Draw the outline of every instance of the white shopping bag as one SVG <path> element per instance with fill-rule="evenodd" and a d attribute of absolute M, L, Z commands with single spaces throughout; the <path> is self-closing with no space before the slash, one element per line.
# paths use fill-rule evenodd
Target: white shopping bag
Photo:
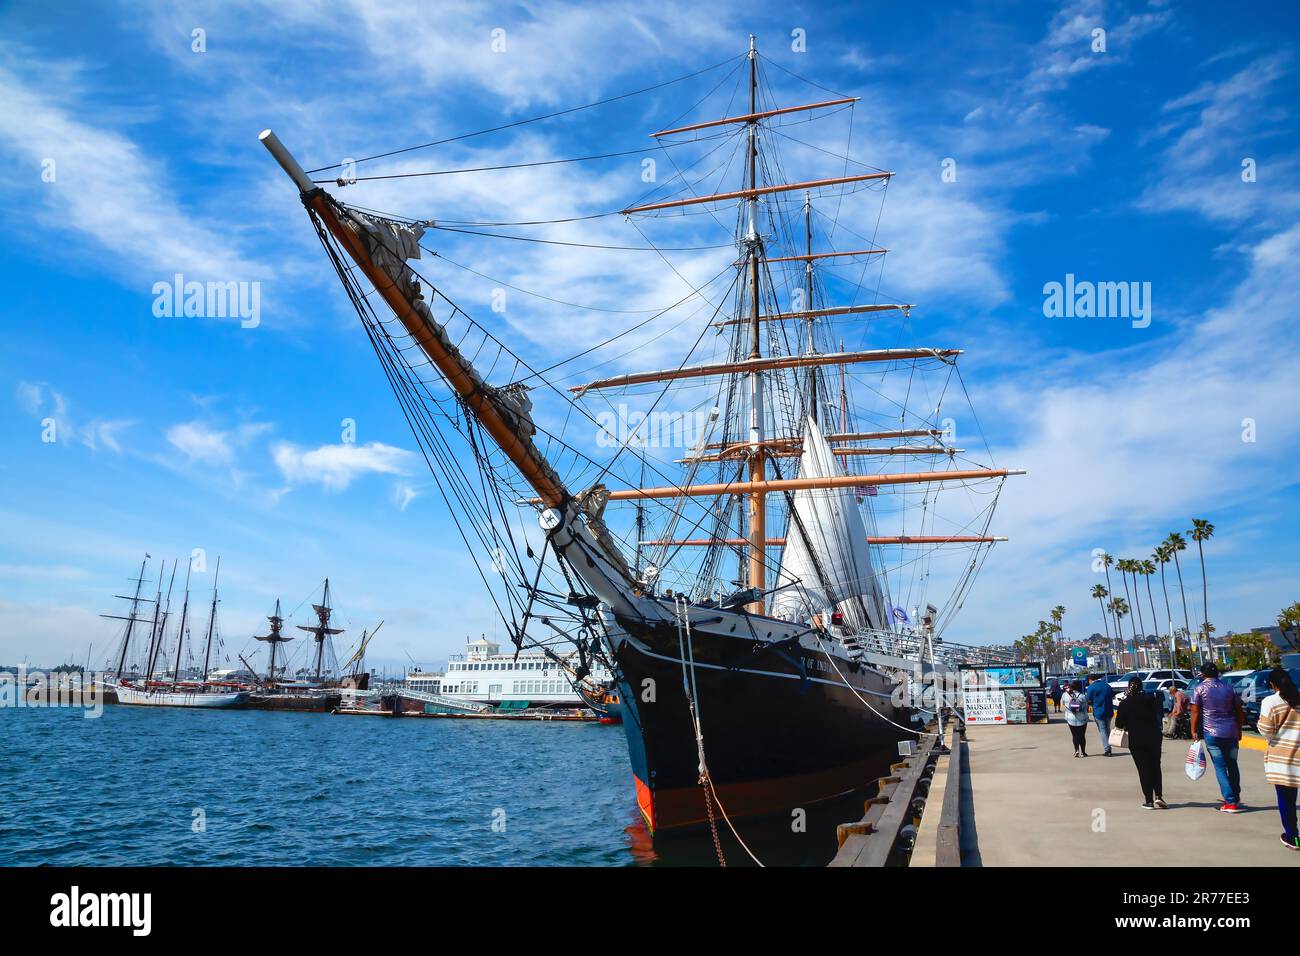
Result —
<path fill-rule="evenodd" d="M 1199 779 L 1205 774 L 1207 766 L 1207 759 L 1204 741 L 1198 740 L 1190 747 L 1186 758 L 1185 769 L 1187 776 L 1194 781 Z"/>

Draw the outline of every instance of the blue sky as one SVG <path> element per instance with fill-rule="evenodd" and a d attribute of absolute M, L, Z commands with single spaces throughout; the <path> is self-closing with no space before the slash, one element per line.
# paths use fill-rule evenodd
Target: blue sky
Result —
<path fill-rule="evenodd" d="M 142 556 L 222 555 L 222 626 L 229 645 L 240 650 L 279 596 L 292 609 L 328 574 L 352 631 L 387 620 L 377 660 L 436 662 L 494 623 L 371 352 L 289 186 L 256 139 L 272 126 L 309 168 L 475 130 L 648 86 L 739 55 L 752 31 L 770 63 L 862 101 L 828 121 L 827 143 L 896 174 L 879 219 L 876 194 L 849 196 L 838 221 L 889 247 L 881 294 L 919 304 L 910 325 L 875 337 L 957 348 L 978 421 L 955 411 L 959 436 L 982 433 L 997 464 L 1031 471 L 1007 486 L 991 530 L 1012 539 L 994 550 L 949 637 L 970 642 L 1013 640 L 1062 603 L 1067 633 L 1097 630 L 1092 549 L 1138 557 L 1193 516 L 1211 518 L 1209 615 L 1221 632 L 1263 624 L 1300 596 L 1297 333 L 1300 185 L 1294 99 L 1300 16 L 1291 4 L 1240 3 L 1227 18 L 1212 4 L 998 3 L 967 10 L 906 4 L 711 4 L 501 4 L 237 0 L 230 3 L 15 4 L 0 10 L 0 189 L 7 215 L 0 397 L 0 662 L 51 662 L 106 649 L 114 633 L 100 618 Z M 501 280 L 559 300 L 632 311 L 664 306 L 715 275 L 732 253 L 672 254 L 672 263 L 562 247 L 530 248 L 437 233 L 438 252 L 494 279 L 426 260 L 420 268 L 481 317 Z M 413 216 L 478 221 L 546 219 L 616 210 L 645 192 L 638 155 L 610 161 L 347 187 L 340 198 Z M 387 160 L 362 173 L 489 165 L 635 149 L 711 91 L 719 72 L 597 110 Z M 512 299 L 499 327 L 525 355 L 546 364 L 598 341 L 636 316 L 580 311 L 530 296 Z M 1071 273 L 1082 279 L 1151 283 L 1152 323 L 1044 316 L 1042 287 Z M 261 283 L 261 321 L 154 316 L 152 286 L 174 276 Z M 672 365 L 698 329 L 687 324 L 640 338 L 635 354 L 599 356 L 612 371 Z M 618 217 L 548 231 L 550 238 L 641 244 L 636 227 Z M 773 98 L 788 105 L 827 95 L 773 67 Z M 720 241 L 695 222 L 667 225 L 659 236 Z M 718 116 L 729 85 L 684 121 Z M 794 147 L 813 174 L 837 174 L 818 154 Z M 42 420 L 53 418 L 59 440 L 42 442 Z M 805 30 L 806 51 L 791 50 L 793 30 Z M 956 182 L 942 178 L 944 159 L 956 160 Z M 1105 52 L 1092 51 L 1096 28 L 1106 30 Z"/>

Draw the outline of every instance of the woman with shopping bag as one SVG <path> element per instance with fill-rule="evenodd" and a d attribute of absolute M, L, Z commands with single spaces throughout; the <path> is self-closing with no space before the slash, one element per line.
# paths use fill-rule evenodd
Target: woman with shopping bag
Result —
<path fill-rule="evenodd" d="M 1163 798 L 1161 767 L 1163 705 L 1158 697 L 1145 693 L 1141 679 L 1135 678 L 1128 683 L 1124 699 L 1118 707 L 1111 742 L 1113 747 L 1128 748 L 1134 760 L 1144 798 L 1142 809 L 1167 809 L 1168 805 Z"/>

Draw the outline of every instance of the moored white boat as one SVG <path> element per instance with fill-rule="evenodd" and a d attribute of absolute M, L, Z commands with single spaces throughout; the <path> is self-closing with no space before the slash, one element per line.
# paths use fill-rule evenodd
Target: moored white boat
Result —
<path fill-rule="evenodd" d="M 196 690 L 146 689 L 124 684 L 117 685 L 102 684 L 116 691 L 119 703 L 127 705 L 214 708 L 234 707 L 244 703 L 248 696 L 246 692 L 239 691 L 229 692 L 224 691 L 216 692 Z"/>

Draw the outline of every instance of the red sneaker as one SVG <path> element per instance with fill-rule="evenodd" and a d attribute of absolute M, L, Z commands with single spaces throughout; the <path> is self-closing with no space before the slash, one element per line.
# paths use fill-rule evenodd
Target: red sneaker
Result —
<path fill-rule="evenodd" d="M 1224 802 L 1222 806 L 1219 808 L 1221 812 L 1231 813 L 1235 813 L 1239 812 L 1239 808 L 1237 804 L 1234 803 Z"/>

